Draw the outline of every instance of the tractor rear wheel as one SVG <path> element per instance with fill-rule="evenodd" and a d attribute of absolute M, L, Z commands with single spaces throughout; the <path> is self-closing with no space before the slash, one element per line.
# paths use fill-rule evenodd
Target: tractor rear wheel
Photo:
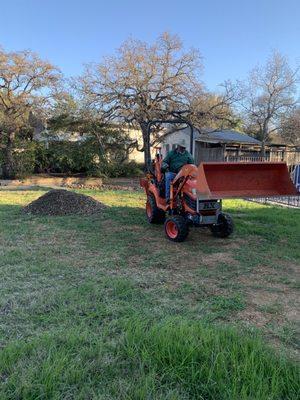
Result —
<path fill-rule="evenodd" d="M 165 220 L 165 212 L 159 208 L 157 206 L 155 198 L 152 194 L 149 194 L 147 198 L 146 207 L 146 213 L 147 219 L 149 223 L 158 223 L 156 224 L 163 223 Z"/>
<path fill-rule="evenodd" d="M 211 231 L 214 236 L 216 237 L 223 238 L 227 237 L 232 234 L 234 227 L 233 220 L 229 214 L 224 213 L 220 213 L 219 215 L 217 224 L 215 225 L 210 226 Z"/>
<path fill-rule="evenodd" d="M 188 235 L 189 231 L 189 228 L 185 218 L 183 216 L 177 215 L 175 216 L 169 217 L 165 222 L 164 226 L 166 235 L 167 236 L 169 240 L 176 242 L 181 242 L 185 240 Z"/>

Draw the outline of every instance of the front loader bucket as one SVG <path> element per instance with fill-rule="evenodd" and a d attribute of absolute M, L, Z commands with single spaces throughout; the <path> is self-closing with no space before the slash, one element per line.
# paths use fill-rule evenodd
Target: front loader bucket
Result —
<path fill-rule="evenodd" d="M 255 162 L 251 163 L 239 162 L 234 162 L 230 163 L 224 162 L 202 162 L 198 168 L 197 187 L 198 196 L 203 199 L 241 198 L 248 197 L 265 197 L 276 196 L 297 195 L 296 189 L 290 178 L 286 164 L 283 162 L 270 163 L 272 162 Z"/>

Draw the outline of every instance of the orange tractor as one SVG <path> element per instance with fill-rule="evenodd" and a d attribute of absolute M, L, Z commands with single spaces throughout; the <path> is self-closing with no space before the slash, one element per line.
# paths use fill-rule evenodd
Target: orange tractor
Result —
<path fill-rule="evenodd" d="M 222 211 L 222 199 L 231 198 L 260 197 L 295 195 L 297 191 L 290 178 L 286 164 L 282 162 L 254 162 L 250 163 L 242 162 L 203 162 L 198 166 L 190 164 L 184 165 L 171 183 L 170 194 L 170 200 L 167 204 L 165 197 L 165 182 L 162 170 L 162 158 L 161 151 L 157 147 L 157 154 L 145 178 L 140 179 L 140 183 L 147 195 L 146 208 L 146 215 L 149 223 L 164 223 L 165 233 L 169 240 L 176 242 L 183 242 L 189 234 L 189 226 L 208 227 L 214 236 L 224 238 L 230 235 L 233 231 L 233 222 L 231 216 Z M 194 137 L 191 133 L 191 144 Z"/>

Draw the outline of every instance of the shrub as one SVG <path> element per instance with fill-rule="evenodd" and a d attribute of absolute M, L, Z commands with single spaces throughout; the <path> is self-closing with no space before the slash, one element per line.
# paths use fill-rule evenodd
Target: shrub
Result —
<path fill-rule="evenodd" d="M 35 166 L 36 172 L 43 172 L 64 173 L 68 174 L 73 173 L 85 173 L 90 170 L 92 170 L 95 163 L 94 159 L 95 155 L 95 152 L 89 144 L 82 144 L 78 142 L 73 143 L 67 142 L 50 142 L 47 147 L 45 144 L 39 144 L 36 151 Z"/>
<path fill-rule="evenodd" d="M 83 174 L 88 176 L 107 177 L 122 177 L 137 176 L 141 174 L 142 170 L 142 166 L 133 161 L 124 161 L 124 154 L 121 154 L 119 149 L 113 154 L 110 150 L 110 154 L 102 155 L 96 140 L 87 140 L 83 142 L 58 142 L 40 143 L 27 141 L 19 142 L 14 152 L 15 178 L 23 178 L 33 173 L 51 173 L 74 174 Z M 2 163 L 3 155 L 0 151 L 0 166 Z"/>
<path fill-rule="evenodd" d="M 36 147 L 35 158 L 35 172 L 40 172 L 63 173 L 68 174 L 81 173 L 89 176 L 112 177 L 119 177 L 136 176 L 141 173 L 141 168 L 135 161 L 124 161 L 115 155 L 109 159 L 101 154 L 96 142 L 92 140 L 88 140 L 83 142 L 50 142 L 48 146 L 39 143 Z"/>
<path fill-rule="evenodd" d="M 104 170 L 106 175 L 110 177 L 130 177 L 137 176 L 141 175 L 142 171 L 142 166 L 138 164 L 134 161 L 131 161 L 127 162 L 123 162 L 119 163 L 115 162 L 113 163 L 109 163 Z M 101 171 L 101 165 L 99 165 L 99 171 Z"/>
<path fill-rule="evenodd" d="M 26 141 L 19 141 L 16 145 L 16 147 L 13 152 L 14 177 L 14 178 L 21 179 L 26 177 L 30 175 L 34 172 L 35 166 L 35 143 Z M 2 165 L 4 156 L 3 152 L 0 152 L 0 165 Z"/>

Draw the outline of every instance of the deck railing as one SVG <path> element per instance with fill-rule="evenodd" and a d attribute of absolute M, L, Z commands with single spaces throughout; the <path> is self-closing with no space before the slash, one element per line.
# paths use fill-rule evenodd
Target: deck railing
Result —
<path fill-rule="evenodd" d="M 295 165 L 300 164 L 300 151 L 277 151 L 267 152 L 265 156 L 261 156 L 260 153 L 248 150 L 243 150 L 241 154 L 238 154 L 236 150 L 227 149 L 224 157 L 224 161 L 235 162 L 233 161 L 256 162 L 254 161 L 261 162 L 265 161 L 268 162 L 272 161 L 277 162 L 283 161 L 287 163 L 287 165 Z"/>
<path fill-rule="evenodd" d="M 254 156 L 242 156 L 226 155 L 224 161 L 229 162 L 265 162 L 270 161 L 270 158 L 268 157 Z"/>

